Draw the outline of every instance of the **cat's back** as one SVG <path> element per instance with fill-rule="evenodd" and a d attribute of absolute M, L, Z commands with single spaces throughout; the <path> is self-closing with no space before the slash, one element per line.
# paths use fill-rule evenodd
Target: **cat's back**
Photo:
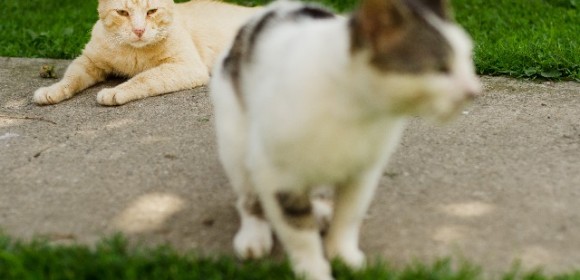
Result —
<path fill-rule="evenodd" d="M 193 0 L 188 2 L 176 4 L 176 22 L 179 24 L 190 34 L 191 38 L 204 62 L 210 68 L 220 52 L 228 46 L 239 28 L 252 16 L 258 11 L 263 9 L 259 7 L 253 8 L 224 3 L 219 1 L 205 0 Z"/>
<path fill-rule="evenodd" d="M 230 30 L 233 28 L 234 33 L 239 26 L 245 22 L 250 17 L 262 8 L 254 8 L 224 3 L 219 1 L 203 0 L 194 0 L 188 2 L 176 4 L 176 11 L 180 21 L 184 24 L 187 29 L 192 31 L 196 30 L 201 33 L 207 33 L 216 31 L 223 30 Z"/>

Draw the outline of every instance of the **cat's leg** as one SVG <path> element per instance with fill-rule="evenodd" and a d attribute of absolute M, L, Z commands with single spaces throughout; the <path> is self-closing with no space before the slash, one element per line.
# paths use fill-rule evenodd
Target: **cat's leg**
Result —
<path fill-rule="evenodd" d="M 38 104 L 41 105 L 55 104 L 70 98 L 79 92 L 101 81 L 105 80 L 106 76 L 106 72 L 102 69 L 97 67 L 89 58 L 84 55 L 81 55 L 70 64 L 67 69 L 62 80 L 50 86 L 37 89 L 33 96 L 33 101 Z"/>
<path fill-rule="evenodd" d="M 371 171 L 348 183 L 338 186 L 335 191 L 334 207 L 334 211 L 330 226 L 325 239 L 325 248 L 328 258 L 332 259 L 337 257 L 343 260 L 349 266 L 355 268 L 359 268 L 363 266 L 365 262 L 365 258 L 364 254 L 359 248 L 359 233 L 361 224 L 369 206 L 377 186 L 381 173 L 379 167 Z"/>
<path fill-rule="evenodd" d="M 97 102 L 102 105 L 114 106 L 115 105 L 120 105 L 143 98 L 181 90 L 188 89 L 207 84 L 209 80 L 209 73 L 207 67 L 200 62 L 191 64 L 185 63 L 165 63 L 140 73 L 136 75 L 127 81 L 113 88 L 104 89 L 99 92 L 97 96 Z"/>
<path fill-rule="evenodd" d="M 247 148 L 247 126 L 246 113 L 241 106 L 229 77 L 222 75 L 219 69 L 211 84 L 211 96 L 213 101 L 215 114 L 215 128 L 217 136 L 218 151 L 220 160 L 230 182 L 238 197 L 236 205 L 240 218 L 241 225 L 234 239 L 234 248 L 237 255 L 243 259 L 260 258 L 270 253 L 273 245 L 273 239 L 271 227 L 265 218 L 261 205 L 251 183 L 245 163 Z"/>
<path fill-rule="evenodd" d="M 333 200 L 332 202 L 333 193 L 327 188 L 322 189 L 314 190 L 311 195 L 311 199 L 314 215 L 317 221 L 318 227 L 321 234 L 325 235 L 329 227 L 332 218 L 333 210 Z"/>
<path fill-rule="evenodd" d="M 295 190 L 297 188 L 282 188 L 277 181 L 275 173 L 260 169 L 258 175 L 254 174 L 254 180 L 256 183 L 256 189 L 267 217 L 273 227 L 278 238 L 283 245 L 290 259 L 294 272 L 310 280 L 332 280 L 330 265 L 324 256 L 321 238 L 314 213 L 309 194 L 301 191 L 287 191 L 288 189 Z"/>
<path fill-rule="evenodd" d="M 244 144 L 246 142 L 244 137 L 224 137 L 227 136 L 242 136 L 238 133 L 224 133 L 223 127 L 218 125 L 219 129 L 218 135 L 223 136 L 219 138 L 220 150 L 220 158 L 232 186 L 238 197 L 236 205 L 240 219 L 240 227 L 234 238 L 234 248 L 237 255 L 243 259 L 255 259 L 260 258 L 270 253 L 273 245 L 273 240 L 272 231 L 270 225 L 266 219 L 260 202 L 252 187 L 244 162 L 245 149 Z M 237 128 L 233 126 L 241 120 L 232 120 L 230 127 L 233 130 L 239 130 L 243 128 L 243 124 Z"/>
<path fill-rule="evenodd" d="M 240 217 L 241 223 L 240 227 L 234 239 L 234 248 L 237 255 L 243 259 L 257 259 L 267 255 L 272 251 L 273 241 L 272 231 L 270 225 L 265 218 L 261 204 L 258 198 L 255 194 L 248 192 L 244 193 L 238 192 L 237 209 Z"/>

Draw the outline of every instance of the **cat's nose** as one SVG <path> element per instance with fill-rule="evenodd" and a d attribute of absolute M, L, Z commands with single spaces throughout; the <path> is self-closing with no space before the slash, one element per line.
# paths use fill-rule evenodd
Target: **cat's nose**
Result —
<path fill-rule="evenodd" d="M 142 37 L 145 31 L 145 29 L 133 29 L 133 32 L 140 38 Z"/>

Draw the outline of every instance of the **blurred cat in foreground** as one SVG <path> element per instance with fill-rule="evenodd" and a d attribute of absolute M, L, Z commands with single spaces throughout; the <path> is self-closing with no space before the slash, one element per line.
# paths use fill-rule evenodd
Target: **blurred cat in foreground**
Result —
<path fill-rule="evenodd" d="M 351 267 L 358 268 L 364 265 L 365 258 L 359 247 L 359 229 L 389 157 L 396 147 L 403 131 L 406 118 L 416 115 L 431 119 L 446 120 L 457 114 L 464 104 L 478 94 L 480 86 L 472 61 L 472 44 L 468 35 L 450 18 L 446 0 L 362 0 L 360 8 L 348 17 L 340 17 L 319 6 L 289 1 L 275 2 L 254 17 L 240 29 L 232 45 L 223 55 L 216 66 L 210 88 L 216 114 L 216 127 L 220 158 L 232 185 L 238 196 L 237 207 L 241 220 L 241 226 L 234 239 L 235 252 L 242 258 L 259 258 L 270 253 L 272 246 L 272 232 L 276 234 L 288 254 L 295 272 L 312 280 L 330 280 L 332 276 L 328 259 L 339 258 Z M 311 192 L 322 185 L 332 185 L 334 190 L 333 210 L 325 236 L 321 236 L 319 222 L 328 209 L 322 202 L 312 198 Z"/>

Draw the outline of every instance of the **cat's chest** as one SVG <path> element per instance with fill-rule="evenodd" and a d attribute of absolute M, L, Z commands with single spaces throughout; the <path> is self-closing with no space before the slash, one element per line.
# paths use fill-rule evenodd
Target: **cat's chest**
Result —
<path fill-rule="evenodd" d="M 276 159 L 273 161 L 309 180 L 313 183 L 332 183 L 343 180 L 364 172 L 383 162 L 388 153 L 394 149 L 397 144 L 403 128 L 403 122 L 399 120 L 391 120 L 353 125 L 339 122 L 319 120 L 309 124 L 304 124 L 303 129 L 296 130 L 286 127 L 288 131 L 273 131 L 276 135 L 272 135 L 271 155 Z"/>
<path fill-rule="evenodd" d="M 140 73 L 150 69 L 156 67 L 160 64 L 158 59 L 153 55 L 148 54 L 143 52 L 123 52 L 118 55 L 113 55 L 107 58 L 108 68 L 109 66 L 112 72 L 123 76 L 132 77 Z"/>

